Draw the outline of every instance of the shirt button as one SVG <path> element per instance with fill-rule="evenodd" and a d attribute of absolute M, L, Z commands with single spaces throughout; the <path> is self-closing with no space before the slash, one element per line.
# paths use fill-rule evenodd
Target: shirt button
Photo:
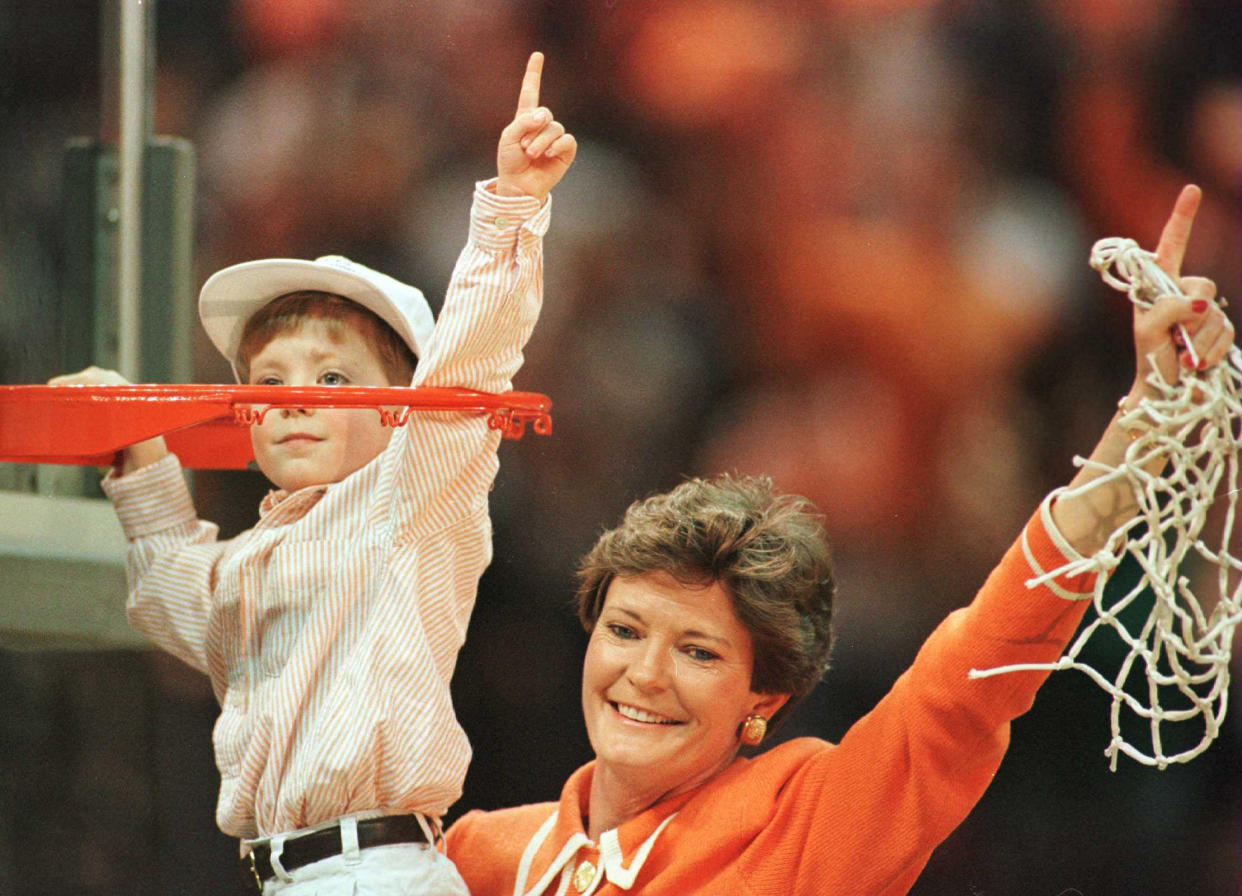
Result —
<path fill-rule="evenodd" d="M 573 875 L 573 883 L 578 893 L 584 893 L 591 885 L 595 879 L 596 869 L 591 862 L 584 860 L 578 866 Z"/>
<path fill-rule="evenodd" d="M 495 225 L 499 228 L 504 228 L 508 226 L 510 222 L 510 220 L 506 215 L 500 215 L 495 218 Z"/>

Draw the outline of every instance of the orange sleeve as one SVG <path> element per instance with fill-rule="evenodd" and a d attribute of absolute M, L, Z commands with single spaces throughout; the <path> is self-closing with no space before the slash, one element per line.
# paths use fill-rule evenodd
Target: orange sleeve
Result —
<path fill-rule="evenodd" d="M 1047 673 L 1026 671 L 980 679 L 969 679 L 969 670 L 1018 663 L 1053 663 L 1060 657 L 1089 602 L 1066 599 L 1047 587 L 1028 587 L 1028 580 L 1077 558 L 1060 550 L 1057 536 L 1045 527 L 1045 507 L 1041 507 L 969 606 L 954 612 L 931 634 L 912 665 L 880 703 L 849 730 L 839 745 L 805 764 L 779 802 L 766 848 L 753 851 L 743 860 L 753 864 L 748 876 L 762 892 L 784 874 L 785 891 L 809 894 L 845 890 L 873 893 L 904 893 L 913 884 L 931 853 L 972 810 L 992 779 L 1008 746 L 1010 721 L 1028 710 Z M 1065 578 L 1056 584 L 1065 594 L 1087 595 L 1094 579 L 1085 575 Z"/>

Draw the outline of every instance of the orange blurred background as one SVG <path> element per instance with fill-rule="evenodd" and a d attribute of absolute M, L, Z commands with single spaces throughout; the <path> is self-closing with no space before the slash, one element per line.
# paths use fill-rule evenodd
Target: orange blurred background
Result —
<path fill-rule="evenodd" d="M 1085 264 L 1093 239 L 1119 234 L 1151 246 L 1181 184 L 1197 181 L 1207 194 L 1186 269 L 1214 277 L 1227 297 L 1242 293 L 1242 6 L 1221 0 L 428 0 L 162 0 L 157 9 L 156 131 L 192 139 L 200 156 L 197 284 L 218 267 L 253 258 L 341 253 L 419 285 L 438 303 L 465 235 L 471 183 L 493 173 L 496 137 L 511 115 L 527 53 L 546 52 L 543 99 L 580 139 L 579 160 L 555 194 L 543 315 L 516 386 L 554 397 L 555 435 L 505 446 L 493 503 L 497 542 L 454 688 L 476 755 L 458 811 L 555 797 L 566 774 L 589 756 L 576 692 L 583 637 L 569 611 L 574 561 L 633 498 L 723 469 L 765 474 L 820 505 L 837 549 L 841 590 L 835 670 L 780 734 L 837 737 L 884 692 L 947 610 L 967 601 L 1045 492 L 1071 477 L 1073 454 L 1089 450 L 1133 373 L 1126 305 Z M 0 815 L 0 894 L 221 893 L 233 886 L 233 845 L 211 827 L 216 782 L 208 745 L 214 710 L 206 683 L 159 655 L 0 654 Z M 1236 710 L 1218 744 L 1188 767 L 1106 771 L 1107 701 L 1084 677 L 1054 675 L 1031 714 L 1015 724 L 1013 751 L 977 811 L 936 855 L 914 893 L 1234 893 L 1242 873 L 1242 791 Z M 60 152 L 67 137 L 98 131 L 98 4 L 78 0 L 13 0 L 1 18 L 0 382 L 42 382 L 58 327 Z M 201 474 L 201 511 L 232 533 L 250 524 L 265 485 L 251 474 Z M 195 361 L 202 381 L 231 378 L 199 333 Z"/>

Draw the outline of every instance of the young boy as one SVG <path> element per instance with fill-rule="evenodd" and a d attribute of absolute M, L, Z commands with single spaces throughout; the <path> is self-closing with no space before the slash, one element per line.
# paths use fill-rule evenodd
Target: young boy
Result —
<path fill-rule="evenodd" d="M 459 796 L 471 749 L 451 707 L 449 683 L 475 597 L 477 580 L 492 556 L 487 497 L 497 469 L 498 436 L 480 416 L 415 413 L 401 429 L 383 428 L 374 409 L 274 409 L 251 432 L 257 464 L 278 488 L 263 501 L 257 525 L 229 542 L 218 542 L 216 526 L 197 519 L 176 458 L 156 439 L 131 447 L 105 485 L 129 541 L 129 620 L 155 643 L 208 674 L 222 709 L 212 737 L 222 780 L 216 816 L 221 830 L 242 840 L 243 864 L 265 894 L 355 893 L 382 881 L 386 893 L 466 893 L 439 844 L 439 818 Z M 269 259 L 233 266 L 211 276 L 200 295 L 200 316 L 209 335 L 243 382 L 294 385 L 452 386 L 497 392 L 508 389 L 539 311 L 542 288 L 541 239 L 549 220 L 548 194 L 573 161 L 577 143 L 538 101 L 543 56 L 531 55 L 515 116 L 499 139 L 497 179 L 476 186 L 469 234 L 436 325 L 419 290 L 337 256 L 310 261 Z M 118 375 L 94 368 L 52 382 L 118 382 Z"/>

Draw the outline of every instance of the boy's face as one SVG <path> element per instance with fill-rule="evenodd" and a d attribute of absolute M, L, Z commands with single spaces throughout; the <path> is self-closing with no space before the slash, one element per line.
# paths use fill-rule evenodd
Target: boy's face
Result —
<path fill-rule="evenodd" d="M 309 486 L 335 483 L 371 461 L 383 451 L 392 435 L 392 428 L 383 426 L 374 408 L 331 408 L 279 409 L 269 410 L 262 424 L 251 426 L 251 438 L 257 465 L 277 487 L 290 492 Z M 307 386 L 390 386 L 382 364 L 357 329 L 347 324 L 337 326 L 332 334 L 324 322 L 310 318 L 295 329 L 276 336 L 249 361 L 249 384 Z"/>

